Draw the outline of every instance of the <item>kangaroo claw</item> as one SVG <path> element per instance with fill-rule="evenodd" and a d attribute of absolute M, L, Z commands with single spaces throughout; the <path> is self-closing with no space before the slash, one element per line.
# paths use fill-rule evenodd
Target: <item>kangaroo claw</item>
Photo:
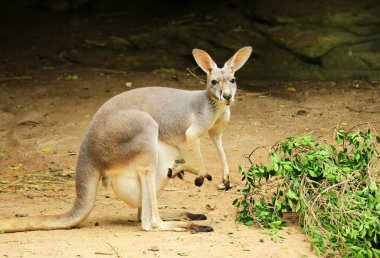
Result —
<path fill-rule="evenodd" d="M 206 178 L 209 180 L 207 181 L 212 181 L 212 176 L 208 174 L 207 173 Z"/>

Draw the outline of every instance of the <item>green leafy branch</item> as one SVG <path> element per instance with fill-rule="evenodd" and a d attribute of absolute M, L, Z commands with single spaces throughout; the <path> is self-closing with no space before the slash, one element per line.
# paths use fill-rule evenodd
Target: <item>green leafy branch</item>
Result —
<path fill-rule="evenodd" d="M 244 186 L 240 191 L 242 195 L 232 203 L 237 207 L 236 221 L 249 225 L 257 224 L 274 232 L 286 225 L 283 218 L 285 211 L 294 211 L 299 213 L 300 226 L 311 238 L 312 249 L 318 254 L 328 254 L 349 257 L 380 257 L 380 172 L 379 149 L 380 137 L 369 129 L 365 131 L 354 128 L 346 132 L 340 129 L 336 130 L 336 145 L 329 144 L 326 140 L 318 141 L 310 135 L 306 135 L 299 137 L 288 137 L 273 146 L 268 155 L 269 164 L 257 164 L 251 161 L 252 152 L 248 157 L 251 165 L 247 168 L 239 167 Z"/>

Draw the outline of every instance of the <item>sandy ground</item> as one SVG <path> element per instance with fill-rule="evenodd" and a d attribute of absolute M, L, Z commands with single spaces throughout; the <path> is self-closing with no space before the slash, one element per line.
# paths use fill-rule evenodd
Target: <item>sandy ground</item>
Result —
<path fill-rule="evenodd" d="M 208 220 L 201 223 L 214 227 L 214 233 L 143 232 L 139 224 L 135 221 L 137 212 L 117 199 L 110 189 L 99 188 L 96 205 L 88 219 L 78 229 L 4 234 L 0 234 L 0 257 L 224 257 L 315 257 L 310 248 L 307 237 L 301 233 L 295 220 L 291 220 L 288 227 L 281 231 L 282 241 L 277 242 L 256 227 L 248 227 L 234 223 L 235 209 L 231 202 L 240 195 L 236 191 L 240 184 L 240 176 L 237 169 L 239 164 L 244 164 L 243 154 L 249 153 L 255 147 L 274 144 L 280 138 L 290 135 L 299 135 L 313 131 L 314 137 L 322 136 L 332 140 L 334 127 L 340 123 L 347 128 L 359 123 L 379 121 L 380 103 L 379 85 L 353 81 L 343 82 L 290 82 L 244 81 L 241 86 L 250 87 L 251 91 L 239 89 L 236 102 L 232 109 L 232 119 L 224 135 L 224 143 L 232 174 L 232 181 L 238 186 L 228 191 L 218 191 L 215 186 L 221 181 L 222 169 L 215 149 L 210 140 L 205 138 L 202 146 L 207 169 L 214 177 L 213 182 L 207 182 L 200 188 L 193 186 L 193 176 L 187 174 L 184 181 L 174 179 L 159 195 L 160 209 L 164 211 L 176 211 L 180 210 L 207 214 Z M 74 186 L 73 173 L 82 134 L 91 117 L 99 106 L 112 96 L 129 89 L 146 85 L 160 85 L 189 89 L 200 89 L 204 87 L 196 80 L 180 74 L 174 78 L 172 74 L 158 73 L 126 73 L 69 66 L 61 68 L 46 68 L 23 77 L 4 77 L 0 82 L 0 218 L 40 214 L 57 214 L 68 209 L 74 199 Z M 258 152 L 253 159 L 259 161 L 264 160 L 265 152 Z M 68 75 L 78 75 L 78 80 L 66 80 Z M 131 82 L 133 87 L 127 87 L 125 82 Z M 56 172 L 61 175 L 48 177 Z"/>

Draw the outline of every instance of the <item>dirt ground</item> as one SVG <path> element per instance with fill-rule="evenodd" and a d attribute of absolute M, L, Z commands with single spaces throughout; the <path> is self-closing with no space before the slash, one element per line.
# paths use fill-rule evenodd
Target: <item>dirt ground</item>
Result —
<path fill-rule="evenodd" d="M 212 226 L 216 232 L 198 234 L 171 232 L 143 232 L 139 224 L 135 221 L 137 212 L 118 200 L 110 189 L 99 188 L 96 205 L 88 219 L 78 229 L 4 234 L 0 234 L 0 257 L 237 257 L 315 257 L 310 249 L 307 237 L 301 233 L 295 219 L 290 220 L 289 226 L 280 232 L 284 240 L 277 242 L 256 227 L 248 227 L 234 223 L 235 209 L 231 202 L 239 196 L 238 191 L 240 176 L 236 167 L 245 162 L 243 156 L 257 146 L 271 145 L 281 138 L 290 135 L 300 135 L 313 131 L 313 135 L 333 140 L 333 130 L 338 123 L 347 128 L 359 123 L 379 121 L 380 103 L 380 86 L 359 81 L 335 82 L 290 82 L 242 81 L 237 96 L 237 100 L 232 109 L 232 119 L 224 135 L 224 144 L 231 169 L 232 180 L 237 186 L 226 192 L 217 190 L 216 185 L 221 182 L 222 169 L 215 149 L 210 140 L 204 137 L 202 149 L 207 168 L 214 178 L 213 182 L 207 182 L 200 188 L 193 185 L 193 175 L 186 175 L 184 181 L 174 179 L 159 195 L 160 209 L 164 211 L 181 210 L 207 214 L 208 220 L 201 223 Z M 194 77 L 186 78 L 186 74 L 156 73 L 130 73 L 68 66 L 38 70 L 26 76 L 4 77 L 0 80 L 0 161 L 0 218 L 41 214 L 56 214 L 68 209 L 74 199 L 74 182 L 73 175 L 79 146 L 82 134 L 91 117 L 100 105 L 114 95 L 133 88 L 151 85 L 161 85 L 192 90 L 204 88 Z M 265 160 L 265 152 L 255 154 L 255 161 Z M 243 90 L 248 87 L 251 91 Z"/>

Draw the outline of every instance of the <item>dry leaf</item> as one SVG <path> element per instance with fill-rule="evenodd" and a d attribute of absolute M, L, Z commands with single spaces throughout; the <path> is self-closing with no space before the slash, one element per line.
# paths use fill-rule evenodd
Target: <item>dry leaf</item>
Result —
<path fill-rule="evenodd" d="M 288 86 L 287 91 L 292 92 L 296 92 L 296 88 L 293 87 L 289 87 Z"/>
<path fill-rule="evenodd" d="M 41 149 L 41 151 L 45 153 L 51 153 L 52 152 L 52 148 L 48 146 Z"/>
<path fill-rule="evenodd" d="M 12 170 L 16 170 L 20 169 L 23 165 L 24 164 L 11 164 L 13 165 L 9 165 L 8 168 Z"/>

